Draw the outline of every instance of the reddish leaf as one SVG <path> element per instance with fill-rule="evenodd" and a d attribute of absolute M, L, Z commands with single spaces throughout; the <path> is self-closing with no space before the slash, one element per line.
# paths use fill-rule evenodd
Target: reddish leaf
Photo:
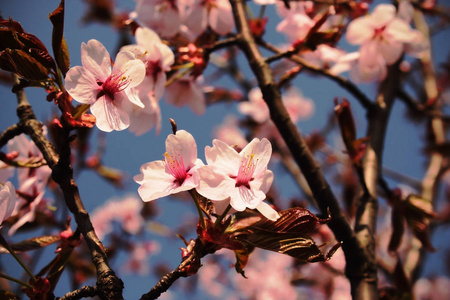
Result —
<path fill-rule="evenodd" d="M 347 99 L 343 99 L 342 103 L 339 104 L 337 99 L 335 99 L 335 114 L 337 118 L 343 140 L 349 155 L 354 163 L 358 165 L 364 153 L 365 149 L 365 143 L 369 140 L 368 136 L 360 139 L 356 139 L 356 127 L 354 121 L 353 115 L 351 109 L 350 103 Z"/>
<path fill-rule="evenodd" d="M 292 208 L 287 210 L 279 212 L 280 217 L 277 221 L 273 221 L 263 218 L 246 227 L 234 232 L 233 236 L 237 240 L 247 245 L 289 255 L 305 262 L 309 262 L 326 261 L 332 254 L 325 256 L 309 235 L 313 233 L 319 225 L 324 223 L 329 220 L 321 220 L 307 210 L 302 208 Z"/>
<path fill-rule="evenodd" d="M 28 239 L 21 242 L 10 245 L 11 249 L 15 252 L 24 252 L 28 251 L 35 250 L 48 246 L 57 242 L 61 239 L 59 235 L 54 235 L 56 236 L 42 236 Z M 0 253 L 10 253 L 5 248 L 0 246 Z"/>
<path fill-rule="evenodd" d="M 69 54 L 66 42 L 63 36 L 64 26 L 64 5 L 65 1 L 61 0 L 59 6 L 48 16 L 53 25 L 52 40 L 52 46 L 53 50 L 58 66 L 62 72 L 64 77 L 68 70 L 70 66 L 70 61 Z"/>
<path fill-rule="evenodd" d="M 13 20 L 0 20 L 0 50 L 4 50 L 8 48 L 13 49 L 18 49 L 27 50 L 31 48 L 35 48 L 43 51 L 48 52 L 45 46 L 34 34 L 26 33 L 18 22 Z"/>
<path fill-rule="evenodd" d="M 28 53 L 22 50 L 16 49 L 6 49 L 0 53 L 0 68 L 6 71 L 13 72 L 26 79 L 40 81 L 48 79 L 49 71 L 50 70 Z"/>
<path fill-rule="evenodd" d="M 236 259 L 235 270 L 245 278 L 246 278 L 244 271 L 244 269 L 248 262 L 249 256 L 252 250 L 253 250 L 253 246 L 250 251 L 247 247 L 237 250 L 233 251 L 235 252 Z"/>

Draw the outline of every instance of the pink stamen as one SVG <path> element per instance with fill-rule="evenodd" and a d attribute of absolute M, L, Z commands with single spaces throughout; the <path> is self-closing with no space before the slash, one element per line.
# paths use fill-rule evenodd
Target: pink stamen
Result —
<path fill-rule="evenodd" d="M 106 82 L 97 82 L 98 85 L 101 86 L 101 90 L 97 95 L 97 99 L 105 95 L 109 97 L 112 100 L 114 100 L 114 95 L 119 92 L 122 91 L 128 87 L 131 81 L 130 81 L 128 77 L 123 75 L 126 72 L 122 72 L 118 73 L 114 73 L 109 76 L 105 81 Z"/>
<path fill-rule="evenodd" d="M 176 182 L 181 186 L 184 182 L 185 180 L 191 176 L 191 174 L 188 174 L 183 159 L 181 155 L 178 151 L 174 150 L 170 156 L 168 152 L 164 153 L 165 159 L 165 164 L 166 168 L 171 175 L 175 178 L 174 182 Z"/>
<path fill-rule="evenodd" d="M 244 186 L 250 189 L 250 187 L 249 182 L 253 180 L 253 175 L 256 168 L 256 163 L 258 163 L 254 161 L 254 154 L 251 154 L 243 159 L 239 169 L 238 174 L 236 178 L 236 187 L 243 186 Z"/>

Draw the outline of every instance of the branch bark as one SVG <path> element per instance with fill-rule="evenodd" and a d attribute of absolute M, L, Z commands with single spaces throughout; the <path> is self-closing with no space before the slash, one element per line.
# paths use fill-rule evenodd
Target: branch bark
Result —
<path fill-rule="evenodd" d="M 52 171 L 52 178 L 61 188 L 67 206 L 74 216 L 79 230 L 82 233 L 91 253 L 91 257 L 97 271 L 97 286 L 98 294 L 101 299 L 122 299 L 123 282 L 116 276 L 114 272 L 109 266 L 105 250 L 102 243 L 98 238 L 95 232 L 87 212 L 80 197 L 77 185 L 73 178 L 73 170 L 70 164 L 70 142 L 68 129 L 61 129 L 61 143 L 59 146 L 59 156 L 56 152 L 54 147 L 50 142 L 43 134 L 42 129 L 43 125 L 37 120 L 31 107 L 25 97 L 23 90 L 16 92 L 18 103 L 17 113 L 19 118 L 18 128 L 31 138 L 43 155 L 48 165 Z"/>
<path fill-rule="evenodd" d="M 256 77 L 264 99 L 269 107 L 271 118 L 287 145 L 295 161 L 303 173 L 319 206 L 321 212 L 325 215 L 329 212 L 331 215 L 331 220 L 328 224 L 335 235 L 337 240 L 342 242 L 342 246 L 346 257 L 346 274 L 352 285 L 352 289 L 353 293 L 366 276 L 364 267 L 371 258 L 360 245 L 351 227 L 321 170 L 308 148 L 304 140 L 291 120 L 285 107 L 282 102 L 280 91 L 275 82 L 270 67 L 262 56 L 252 35 L 248 26 L 245 10 L 245 6 L 243 0 L 230 0 L 238 32 L 238 45 L 245 55 L 249 63 L 252 70 Z M 354 299 L 363 299 L 360 294 L 353 294 Z M 376 294 L 376 289 L 372 290 L 371 294 Z"/>

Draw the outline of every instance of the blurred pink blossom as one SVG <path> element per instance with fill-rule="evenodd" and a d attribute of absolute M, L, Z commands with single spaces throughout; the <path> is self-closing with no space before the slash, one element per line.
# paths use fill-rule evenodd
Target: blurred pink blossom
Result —
<path fill-rule="evenodd" d="M 142 203 L 138 198 L 133 195 L 129 195 L 121 199 L 114 198 L 109 200 L 99 207 L 94 210 L 91 215 L 91 220 L 94 228 L 99 239 L 103 239 L 108 234 L 112 232 L 113 228 L 113 222 L 115 221 L 121 225 L 122 230 L 130 234 L 134 235 L 138 233 L 143 229 L 144 221 L 141 215 Z"/>
<path fill-rule="evenodd" d="M 206 101 L 202 86 L 200 85 L 201 77 L 195 78 L 191 76 L 185 76 L 180 79 L 174 82 L 167 87 L 166 92 L 165 101 L 177 107 L 188 105 L 195 114 L 200 115 L 204 114 L 206 110 Z"/>
<path fill-rule="evenodd" d="M 292 269 L 293 259 L 289 256 L 267 251 L 265 252 L 259 249 L 255 249 L 250 258 L 248 264 L 245 269 L 246 278 L 239 276 L 234 276 L 235 284 L 244 298 L 247 299 L 282 299 L 284 300 L 297 299 L 298 295 L 296 290 L 291 283 L 292 275 Z"/>
<path fill-rule="evenodd" d="M 135 11 L 138 18 L 141 22 L 155 31 L 161 36 L 170 38 L 177 34 L 180 28 L 181 22 L 181 18 L 179 6 L 179 1 L 175 0 L 137 0 Z"/>
<path fill-rule="evenodd" d="M 45 201 L 42 201 L 48 181 L 52 171 L 46 164 L 37 168 L 17 168 L 18 187 L 16 191 L 22 195 L 16 203 L 13 215 L 18 215 L 19 219 L 13 224 L 8 232 L 9 235 L 13 235 L 21 226 L 28 222 L 32 222 L 35 218 L 36 210 L 43 208 L 44 210 Z M 32 140 L 29 139 L 25 134 L 21 134 L 9 141 L 7 146 L 8 152 L 17 152 L 17 159 L 15 160 L 25 162 L 31 159 L 34 160 L 43 159 L 43 156 Z M 44 126 L 44 134 L 46 134 L 46 129 Z"/>
<path fill-rule="evenodd" d="M 450 283 L 450 279 L 446 277 L 437 277 L 429 279 L 425 278 L 418 279 L 413 288 L 413 293 L 416 300 L 435 300 L 450 299 L 450 288 L 449 290 Z"/>
<path fill-rule="evenodd" d="M 197 36 L 203 32 L 209 25 L 213 30 L 220 35 L 225 35 L 232 32 L 235 26 L 230 3 L 228 0 L 194 0 L 187 2 L 188 4 L 183 19 L 183 23 L 193 34 Z"/>
<path fill-rule="evenodd" d="M 249 101 L 239 103 L 238 108 L 239 112 L 245 115 L 250 115 L 255 122 L 259 123 L 264 123 L 270 118 L 270 114 L 269 109 L 263 98 L 262 92 L 261 92 L 260 88 L 254 88 L 249 92 L 248 97 Z"/>
<path fill-rule="evenodd" d="M 8 181 L 4 184 L 0 184 L 0 228 L 2 223 L 2 222 L 11 216 L 15 207 L 17 199 L 16 192 L 14 187 L 12 183 Z"/>
<path fill-rule="evenodd" d="M 126 262 L 121 266 L 121 270 L 126 273 L 133 273 L 141 275 L 146 275 L 150 274 L 149 257 L 156 254 L 160 252 L 161 247 L 159 243 L 155 241 L 147 241 L 143 242 L 133 242 L 132 247 L 131 253 L 128 254 L 128 258 Z"/>
<path fill-rule="evenodd" d="M 141 174 L 134 176 L 134 180 L 141 185 L 138 190 L 139 194 L 143 200 L 147 202 L 176 193 L 189 190 L 197 187 L 198 183 L 197 171 L 199 167 L 203 166 L 203 162 L 197 158 L 197 145 L 192 135 L 184 130 L 179 130 L 175 134 L 170 134 L 166 140 L 166 151 L 164 161 L 160 160 L 147 163 L 140 167 Z"/>
<path fill-rule="evenodd" d="M 214 128 L 214 136 L 218 139 L 224 142 L 229 145 L 236 145 L 238 149 L 243 149 L 248 143 L 243 132 L 239 129 L 239 121 L 237 117 L 232 115 L 227 115 L 223 121 L 220 125 Z"/>

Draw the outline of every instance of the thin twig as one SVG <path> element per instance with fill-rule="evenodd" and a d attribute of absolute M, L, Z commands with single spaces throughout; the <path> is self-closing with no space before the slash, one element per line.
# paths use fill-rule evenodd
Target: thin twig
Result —
<path fill-rule="evenodd" d="M 327 70 L 314 66 L 310 64 L 299 56 L 295 55 L 290 52 L 283 52 L 274 46 L 262 40 L 258 40 L 258 43 L 265 48 L 275 53 L 280 54 L 280 58 L 285 57 L 299 64 L 308 70 L 314 73 L 319 74 L 326 77 L 335 82 L 345 89 L 354 96 L 365 109 L 369 109 L 374 106 L 373 102 L 352 82 L 345 78 L 331 73 Z"/>
<path fill-rule="evenodd" d="M 116 276 L 114 272 L 109 266 L 105 250 L 101 242 L 96 235 L 88 214 L 80 197 L 78 188 L 73 178 L 73 171 L 70 161 L 70 143 L 69 130 L 65 129 L 61 129 L 60 136 L 59 155 L 56 153 L 55 148 L 43 134 L 42 123 L 37 121 L 32 108 L 26 100 L 25 93 L 20 89 L 16 93 L 18 104 L 17 113 L 19 117 L 19 128 L 30 137 L 42 154 L 48 165 L 52 171 L 52 178 L 61 188 L 67 206 L 74 216 L 79 229 L 83 236 L 90 250 L 92 259 L 97 271 L 97 284 L 98 294 L 101 299 L 122 299 L 123 282 Z"/>

